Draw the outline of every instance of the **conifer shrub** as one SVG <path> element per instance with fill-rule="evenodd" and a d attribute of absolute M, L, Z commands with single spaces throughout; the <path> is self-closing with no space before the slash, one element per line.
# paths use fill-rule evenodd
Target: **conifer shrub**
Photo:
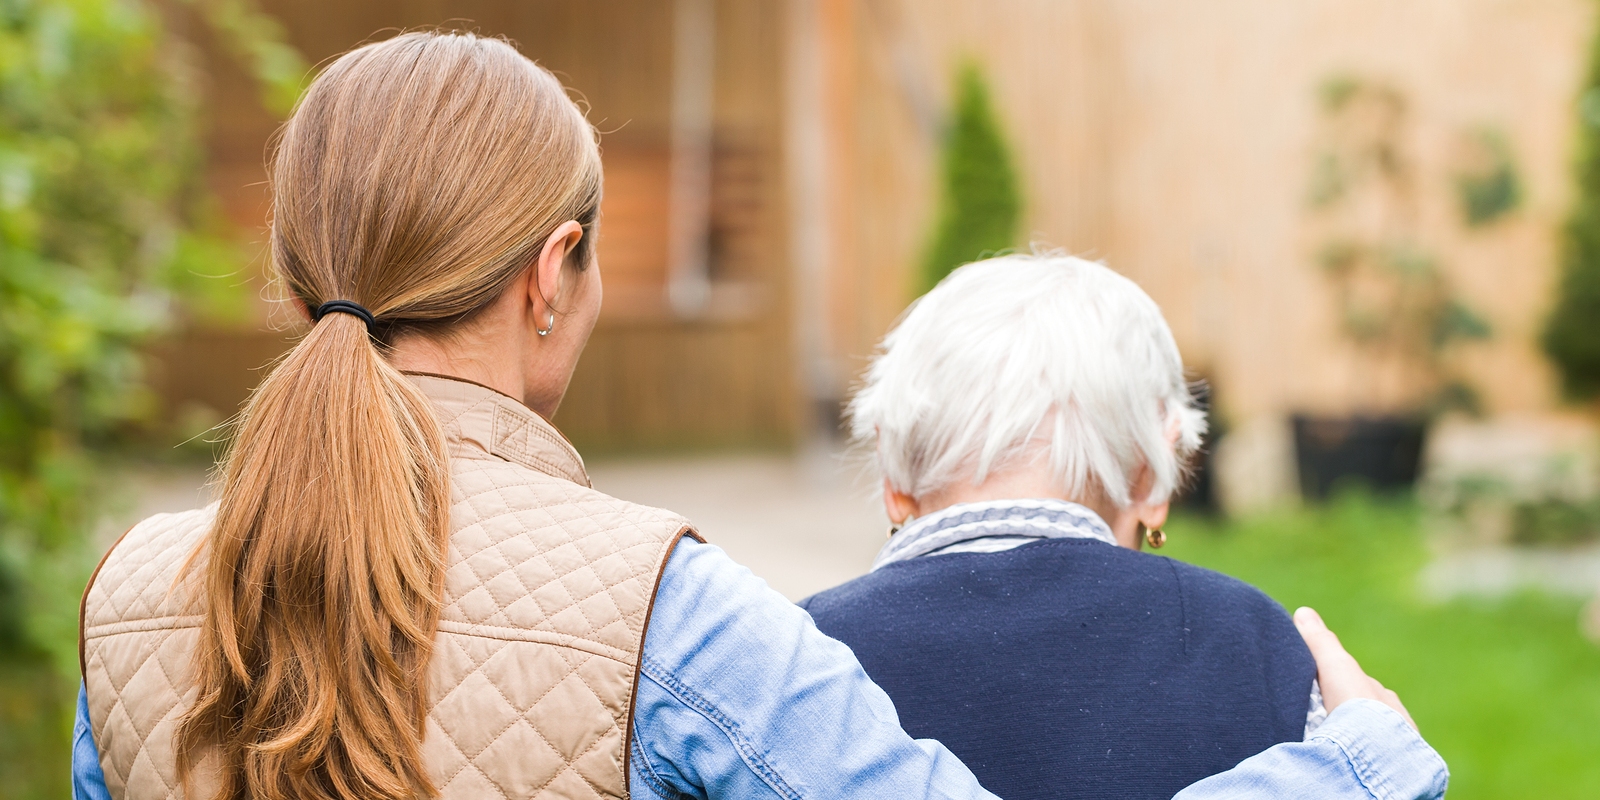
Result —
<path fill-rule="evenodd" d="M 1579 127 L 1574 177 L 1576 185 L 1575 200 L 1564 231 L 1562 268 L 1556 301 L 1543 332 L 1542 345 L 1560 373 L 1565 393 L 1574 400 L 1593 400 L 1600 397 L 1600 37 L 1597 37 L 1584 92 L 1579 103 Z"/>
<path fill-rule="evenodd" d="M 1022 208 L 1018 179 L 1009 148 L 1002 134 L 986 81 L 977 65 L 970 62 L 962 66 L 956 76 L 955 103 L 942 154 L 940 197 L 937 224 L 918 273 L 917 294 L 928 291 L 958 266 L 1013 248 Z"/>

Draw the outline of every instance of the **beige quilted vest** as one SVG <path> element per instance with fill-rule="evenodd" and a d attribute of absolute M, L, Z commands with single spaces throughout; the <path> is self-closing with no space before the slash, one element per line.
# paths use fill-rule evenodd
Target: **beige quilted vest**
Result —
<path fill-rule="evenodd" d="M 579 455 L 554 427 L 519 403 L 494 391 L 462 381 L 419 375 L 412 377 L 434 402 L 450 449 L 453 493 L 444 608 L 431 667 L 432 698 L 423 748 L 443 798 L 627 798 L 627 752 L 638 663 L 656 585 L 670 549 L 682 535 L 694 535 L 684 520 L 666 511 L 626 503 L 592 490 Z M 216 509 L 153 516 L 131 529 L 107 556 L 84 596 L 82 652 L 91 721 L 108 787 L 116 800 L 182 797 L 175 771 L 174 728 L 196 693 L 189 674 L 202 613 L 187 586 L 174 586 L 182 564 L 201 542 Z M 209 798 L 209 781 L 202 768 L 193 789 Z"/>

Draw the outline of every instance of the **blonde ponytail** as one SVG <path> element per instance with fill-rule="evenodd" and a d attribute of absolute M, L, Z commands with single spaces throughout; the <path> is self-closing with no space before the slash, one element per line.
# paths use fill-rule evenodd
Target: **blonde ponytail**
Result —
<path fill-rule="evenodd" d="M 347 312 L 325 314 L 255 391 L 244 411 L 222 470 L 220 509 L 197 561 L 205 612 L 195 664 L 199 695 L 177 730 L 181 773 L 187 779 L 203 760 L 216 766 L 221 799 L 422 798 L 435 793 L 420 747 L 429 702 L 426 674 L 440 612 L 449 521 L 448 455 L 427 399 L 383 357 L 383 340 L 402 330 L 428 331 L 468 323 L 526 266 L 556 225 L 577 218 L 591 239 L 600 195 L 600 163 L 592 130 L 555 79 L 502 42 L 468 35 L 412 33 L 348 53 L 320 75 L 283 131 L 274 167 L 273 264 L 288 287 L 309 309 L 337 299 L 370 308 L 374 324 Z"/>
<path fill-rule="evenodd" d="M 262 384 L 247 406 L 223 472 L 221 504 L 210 543 L 204 593 L 211 599 L 198 680 L 202 690 L 184 732 L 189 744 L 219 743 L 221 763 L 239 766 L 223 772 L 222 797 L 407 798 L 428 792 L 418 748 L 426 702 L 423 677 L 438 617 L 449 491 L 441 437 L 423 396 L 375 351 L 363 321 L 344 313 L 324 317 Z"/>

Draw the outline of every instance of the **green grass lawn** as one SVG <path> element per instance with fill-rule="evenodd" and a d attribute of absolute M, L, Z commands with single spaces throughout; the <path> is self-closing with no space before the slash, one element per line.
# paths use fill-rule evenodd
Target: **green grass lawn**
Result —
<path fill-rule="evenodd" d="M 1426 557 L 1413 506 L 1349 497 L 1323 509 L 1288 513 L 1241 522 L 1216 523 L 1192 518 L 1174 520 L 1163 554 L 1221 571 L 1254 584 L 1292 609 L 1303 604 L 1316 608 L 1368 671 L 1400 694 L 1424 734 L 1448 762 L 1452 773 L 1450 800 L 1600 798 L 1600 648 L 1581 638 L 1576 625 L 1579 602 L 1529 595 L 1498 603 L 1466 602 L 1431 604 L 1418 597 L 1415 577 Z"/>

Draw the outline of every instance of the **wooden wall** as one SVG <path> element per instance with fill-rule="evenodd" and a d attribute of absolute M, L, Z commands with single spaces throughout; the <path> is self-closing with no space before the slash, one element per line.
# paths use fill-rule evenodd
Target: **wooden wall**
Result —
<path fill-rule="evenodd" d="M 1340 334 L 1329 286 L 1318 271 L 1306 199 L 1315 150 L 1316 88 L 1331 75 L 1348 74 L 1389 82 L 1411 99 L 1411 139 L 1426 194 L 1421 235 L 1465 300 L 1494 326 L 1494 339 L 1462 347 L 1456 357 L 1493 414 L 1544 414 L 1558 406 L 1555 384 L 1535 340 L 1554 285 L 1557 234 L 1566 210 L 1575 99 L 1593 33 L 1594 8 L 1583 0 L 1348 0 L 1180 2 L 1173 0 L 849 0 L 857 95 L 843 111 L 854 133 L 848 152 L 855 178 L 842 189 L 860 222 L 843 230 L 859 255 L 833 282 L 854 287 L 833 308 L 841 369 L 852 370 L 907 302 L 906 277 L 932 225 L 939 124 L 956 64 L 975 58 L 988 74 L 1006 132 L 1020 160 L 1026 206 L 1025 237 L 1098 259 L 1138 280 L 1164 308 L 1188 363 L 1216 379 L 1225 410 L 1239 420 L 1303 410 L 1343 413 L 1369 404 L 1372 369 Z M 1463 226 L 1452 186 L 1464 140 L 1485 125 L 1506 134 L 1525 190 L 1521 208 L 1504 220 L 1478 230 Z"/>
<path fill-rule="evenodd" d="M 940 133 L 951 75 L 964 57 L 983 64 L 1022 171 L 1026 238 L 1104 260 L 1139 281 L 1163 307 L 1190 365 L 1216 380 L 1224 410 L 1238 422 L 1302 410 L 1344 412 L 1362 407 L 1366 369 L 1340 335 L 1327 284 L 1316 270 L 1305 198 L 1315 146 L 1316 86 L 1332 74 L 1352 73 L 1395 84 L 1413 100 L 1414 146 L 1427 176 L 1423 236 L 1467 301 L 1495 326 L 1495 339 L 1463 348 L 1457 358 L 1494 413 L 1544 414 L 1557 404 L 1553 380 L 1535 342 L 1555 274 L 1555 239 L 1565 208 L 1574 101 L 1594 16 L 1586 0 L 1349 0 L 1177 2 L 1173 0 L 717 0 L 712 265 L 715 312 L 689 323 L 672 316 L 660 291 L 666 263 L 672 4 L 663 0 L 364 0 L 336 3 L 264 0 L 310 58 L 322 60 L 386 29 L 451 23 L 511 37 L 582 93 L 604 135 L 609 189 L 601 248 L 608 308 L 558 421 L 582 442 L 606 446 L 789 441 L 801 427 L 806 393 L 827 403 L 842 397 L 876 341 L 909 300 L 908 274 L 930 232 Z M 261 149 L 275 123 L 253 105 L 249 83 L 225 62 L 212 61 L 213 179 L 239 224 L 258 230 L 265 210 Z M 1451 170 L 1464 132 L 1482 125 L 1505 131 L 1523 180 L 1525 202 L 1513 216 L 1488 228 L 1466 230 L 1453 206 Z M 176 358 L 174 385 L 232 386 L 239 397 L 254 365 Z M 796 381 L 795 342 L 807 352 L 804 388 Z"/>
<path fill-rule="evenodd" d="M 607 305 L 556 422 L 582 447 L 611 449 L 785 444 L 793 439 L 797 419 L 790 340 L 781 158 L 782 8 L 775 4 L 717 0 L 710 272 L 713 298 L 708 313 L 689 321 L 674 316 L 665 301 L 673 3 L 654 0 L 375 0 L 263 0 L 262 7 L 285 23 L 291 40 L 312 62 L 323 62 L 360 43 L 394 34 L 397 29 L 447 27 L 509 37 L 528 55 L 557 73 L 580 98 L 601 132 L 607 183 L 599 251 Z M 164 392 L 177 404 L 201 403 L 227 416 L 259 377 L 259 367 L 286 346 L 295 321 L 265 299 L 241 329 L 194 331 L 157 351 Z M 212 52 L 207 59 L 211 181 L 229 217 L 262 246 L 268 201 L 264 168 L 265 146 L 277 123 L 255 103 L 255 89 L 236 66 Z M 260 258 L 247 279 L 265 298 Z"/>

